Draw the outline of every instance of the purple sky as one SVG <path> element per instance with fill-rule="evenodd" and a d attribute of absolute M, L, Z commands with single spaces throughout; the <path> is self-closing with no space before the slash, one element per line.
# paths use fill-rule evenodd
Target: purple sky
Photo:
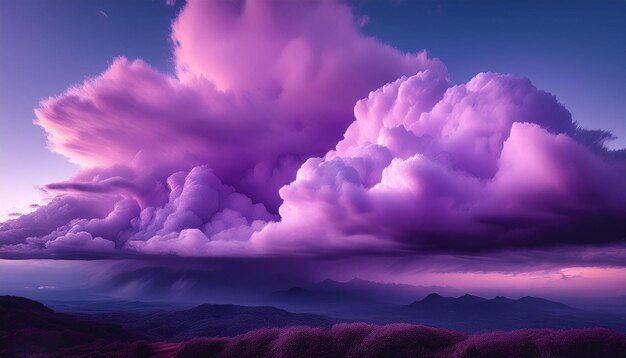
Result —
<path fill-rule="evenodd" d="M 42 101 L 35 110 L 35 123 L 45 131 L 50 150 L 68 159 L 72 175 L 46 174 L 47 202 L 0 224 L 0 259 L 141 259 L 174 262 L 187 258 L 235 260 L 220 269 L 241 272 L 249 265 L 270 275 L 285 262 L 299 267 L 293 271 L 310 278 L 312 272 L 335 277 L 356 276 L 413 283 L 442 280 L 451 286 L 481 286 L 536 289 L 564 276 L 572 294 L 592 278 L 606 295 L 613 293 L 615 279 L 623 275 L 626 258 L 626 153 L 606 145 L 611 132 L 585 129 L 556 97 L 520 76 L 490 72 L 478 73 L 466 82 L 454 82 L 445 63 L 424 51 L 406 53 L 362 32 L 368 21 L 343 2 L 225 2 L 187 1 L 171 24 L 173 74 L 141 59 L 117 57 L 105 71 Z M 44 159 L 33 171 L 48 172 Z"/>

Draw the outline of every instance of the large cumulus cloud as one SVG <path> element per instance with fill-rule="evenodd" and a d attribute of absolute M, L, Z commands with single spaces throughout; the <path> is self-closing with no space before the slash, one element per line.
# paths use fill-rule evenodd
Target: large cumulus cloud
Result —
<path fill-rule="evenodd" d="M 611 133 L 580 129 L 554 96 L 535 88 L 527 79 L 491 73 L 480 74 L 466 84 L 453 85 L 443 64 L 424 52 L 408 55 L 361 34 L 349 6 L 335 1 L 287 2 L 259 1 L 189 1 L 171 26 L 176 75 L 161 74 L 142 61 L 117 58 L 104 73 L 43 102 L 36 111 L 37 123 L 46 131 L 51 148 L 84 168 L 69 180 L 48 185 L 46 190 L 58 194 L 48 205 L 0 225 L 0 254 L 4 257 L 58 257 L 87 258 L 146 255 L 221 256 L 404 254 L 483 253 L 501 249 L 526 248 L 538 250 L 547 245 L 585 246 L 584 250 L 605 250 L 597 245 L 612 245 L 612 257 L 622 257 L 626 217 L 626 163 L 622 152 L 610 152 L 603 146 Z"/>
<path fill-rule="evenodd" d="M 336 1 L 317 1 L 298 3 L 261 1 L 217 2 L 189 1 L 171 27 L 176 77 L 159 73 L 141 60 L 116 59 L 104 73 L 43 102 L 36 111 L 37 123 L 47 132 L 50 148 L 86 168 L 67 181 L 48 185 L 47 189 L 65 195 L 56 202 L 86 203 L 98 194 L 111 208 L 114 202 L 134 203 L 138 208 L 124 217 L 125 227 L 105 235 L 117 248 L 126 247 L 159 253 L 164 246 L 178 247 L 188 253 L 184 247 L 205 239 L 206 231 L 188 231 L 209 224 L 209 237 L 222 229 L 224 237 L 234 234 L 226 223 L 250 217 L 249 208 L 235 207 L 215 218 L 213 213 L 192 218 L 173 209 L 171 180 L 174 173 L 192 171 L 206 165 L 223 185 L 275 213 L 280 203 L 277 189 L 293 180 L 297 169 L 307 157 L 321 155 L 338 140 L 351 121 L 352 104 L 371 90 L 402 75 L 429 68 L 442 72 L 447 70 L 438 60 L 429 59 L 425 53 L 405 54 L 361 34 L 349 7 Z M 3 225 L 3 237 L 11 229 L 9 244 L 43 237 L 52 232 L 65 232 L 77 215 L 59 215 L 53 218 L 43 208 L 35 213 Z M 85 219 L 102 219 L 113 213 L 88 210 L 82 215 Z M 26 232 L 32 220 L 45 223 L 46 230 Z M 214 201 L 215 197 L 198 191 L 202 201 Z M 155 239 L 144 245 L 126 243 L 150 238 Z M 249 230 L 258 228 L 252 219 Z"/>
<path fill-rule="evenodd" d="M 415 251 L 419 252 L 447 250 L 471 252 L 520 247 L 531 247 L 561 244 L 599 244 L 622 241 L 626 234 L 626 162 L 618 156 L 612 155 L 596 140 L 592 140 L 573 122 L 569 113 L 552 95 L 536 89 L 527 79 L 491 73 L 479 74 L 466 84 L 453 86 L 444 78 L 428 70 L 384 86 L 357 103 L 355 111 L 356 120 L 348 129 L 343 140 L 323 158 L 310 158 L 299 170 L 295 181 L 279 191 L 284 201 L 280 209 L 282 223 L 269 225 L 253 239 L 273 247 L 307 246 L 314 250 L 340 250 L 345 243 L 354 241 L 373 242 L 372 250 Z M 320 237 L 329 238 L 329 242 L 320 241 Z"/>
<path fill-rule="evenodd" d="M 251 1 L 189 1 L 171 27 L 177 76 L 173 77 L 158 73 L 140 60 L 117 59 L 105 73 L 44 102 L 36 112 L 38 124 L 47 132 L 52 148 L 77 163 L 88 166 L 108 166 L 135 161 L 141 172 L 146 170 L 144 163 L 173 166 L 186 171 L 197 165 L 209 165 L 223 181 L 273 209 L 280 204 L 276 190 L 293 179 L 295 172 L 304 159 L 322 154 L 336 143 L 351 121 L 351 111 L 355 102 L 373 89 L 400 76 L 428 68 L 446 69 L 439 61 L 428 59 L 425 53 L 405 54 L 360 34 L 348 6 L 332 1 L 295 2 Z"/>

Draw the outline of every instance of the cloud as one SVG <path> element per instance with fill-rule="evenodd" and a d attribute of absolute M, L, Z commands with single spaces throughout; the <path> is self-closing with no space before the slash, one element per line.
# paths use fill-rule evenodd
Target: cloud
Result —
<path fill-rule="evenodd" d="M 34 212 L 27 214 L 15 219 L 9 220 L 1 224 L 1 241 L 3 246 L 24 243 L 26 238 L 44 236 L 73 221 L 85 218 L 92 218 L 107 215 L 112 209 L 116 199 L 104 196 L 86 196 L 63 195 L 55 198 L 49 203 L 36 209 Z"/>
<path fill-rule="evenodd" d="M 37 122 L 47 133 L 50 148 L 84 168 L 67 180 L 45 186 L 58 196 L 33 212 L 0 224 L 0 256 L 9 257 L 99 258 L 137 256 L 228 257 L 279 256 L 338 257 L 368 255 L 419 257 L 430 255 L 499 255 L 516 258 L 515 266 L 533 262 L 527 251 L 544 261 L 563 263 L 559 258 L 535 253 L 549 247 L 567 247 L 567 263 L 593 251 L 590 263 L 609 257 L 611 264 L 624 255 L 626 211 L 626 161 L 622 151 L 608 151 L 604 146 L 611 133 L 581 129 L 552 94 L 536 89 L 526 78 L 483 72 L 465 84 L 452 84 L 444 64 L 423 52 L 408 55 L 360 33 L 358 22 L 348 5 L 333 1 L 281 3 L 269 1 L 214 2 L 189 0 L 171 26 L 176 75 L 161 74 L 142 61 L 117 58 L 104 73 L 43 102 L 36 111 Z"/>
<path fill-rule="evenodd" d="M 208 167 L 196 167 L 187 174 L 180 172 L 172 175 L 167 179 L 170 190 L 169 202 L 163 207 L 150 207 L 143 210 L 137 219 L 132 220 L 134 232 L 125 246 L 141 252 L 155 254 L 180 254 L 184 256 L 201 256 L 227 254 L 232 250 L 236 252 L 241 250 L 239 243 L 247 240 L 253 232 L 259 230 L 270 221 L 276 220 L 275 216 L 268 212 L 263 204 L 253 204 L 252 200 L 244 195 L 236 192 L 230 187 L 224 186 Z"/>
<path fill-rule="evenodd" d="M 94 238 L 90 233 L 82 231 L 77 233 L 69 233 L 63 236 L 59 236 L 45 243 L 46 248 L 52 251 L 56 251 L 58 250 L 66 252 L 71 252 L 75 250 L 81 253 L 88 252 L 92 250 L 98 252 L 113 250 L 116 246 L 113 242 L 97 237 Z"/>
<path fill-rule="evenodd" d="M 252 239 L 271 247 L 289 249 L 294 233 L 298 238 L 296 245 L 314 250 L 361 250 L 367 247 L 354 242 L 372 242 L 371 251 L 422 252 L 478 252 L 509 248 L 536 247 L 564 244 L 603 244 L 624 241 L 626 210 L 626 184 L 623 180 L 626 162 L 598 146 L 598 141 L 587 141 L 568 112 L 551 94 L 535 89 L 527 79 L 491 73 L 479 74 L 466 84 L 453 86 L 447 80 L 427 70 L 384 86 L 356 104 L 355 110 L 356 120 L 348 129 L 343 140 L 323 158 L 310 158 L 299 170 L 295 181 L 281 189 L 280 194 L 284 201 L 280 209 L 281 223 L 271 223 Z M 326 243 L 319 238 L 332 238 Z"/>
<path fill-rule="evenodd" d="M 273 210 L 279 206 L 278 188 L 292 180 L 298 167 L 308 157 L 320 155 L 337 142 L 351 121 L 353 104 L 370 91 L 398 77 L 428 68 L 446 71 L 440 61 L 427 58 L 425 53 L 405 54 L 359 33 L 348 6 L 331 1 L 277 4 L 271 1 L 229 2 L 189 1 L 171 27 L 177 77 L 160 74 L 141 60 L 116 59 L 103 74 L 69 90 L 60 96 L 44 101 L 36 111 L 37 123 L 44 128 L 53 150 L 84 166 L 111 166 L 129 162 L 136 171 L 146 172 L 146 168 L 171 166 L 178 170 L 188 170 L 199 165 L 209 165 L 224 182 Z"/>
<path fill-rule="evenodd" d="M 236 223 L 252 215 L 239 206 L 201 217 L 191 210 L 178 211 L 170 201 L 172 193 L 169 181 L 176 172 L 192 172 L 199 167 L 207 166 L 220 182 L 274 213 L 280 204 L 278 188 L 294 179 L 297 168 L 309 157 L 322 154 L 338 140 L 351 121 L 354 102 L 375 88 L 399 76 L 428 68 L 445 74 L 446 68 L 437 60 L 429 59 L 425 53 L 405 54 L 360 33 L 349 8 L 341 3 L 322 1 L 279 5 L 270 1 L 232 3 L 189 1 L 171 27 L 177 77 L 160 74 L 141 60 L 116 59 L 104 73 L 70 89 L 62 95 L 44 100 L 36 111 L 37 123 L 46 131 L 51 149 L 86 168 L 67 181 L 49 184 L 46 189 L 72 197 L 74 201 L 97 200 L 96 194 L 109 197 L 103 200 L 111 207 L 113 201 L 136 202 L 141 213 L 137 218 L 123 217 L 125 225 L 137 231 L 131 236 L 125 228 L 106 240 L 116 241 L 116 247 L 128 246 L 141 251 L 158 252 L 179 252 L 177 241 L 192 245 L 205 234 L 214 237 L 245 237 L 260 227 L 253 219 L 248 228 Z M 11 241 L 50 234 L 55 235 L 78 229 L 69 222 L 75 217 L 47 217 L 45 208 L 28 217 L 45 223 L 46 229 L 27 232 L 28 218 L 5 224 L 2 236 L 13 227 L 20 228 Z M 103 218 L 109 214 L 86 212 L 84 219 Z M 204 198 L 214 207 L 219 206 L 214 196 Z M 162 223 L 150 215 L 160 215 L 169 218 Z"/>
<path fill-rule="evenodd" d="M 369 16 L 368 15 L 364 15 L 358 18 L 358 24 L 361 28 L 365 27 L 369 24 L 371 20 Z"/>
<path fill-rule="evenodd" d="M 98 253 L 105 257 L 113 256 L 113 249 L 152 254 L 178 254 L 184 256 L 196 256 L 237 254 L 244 255 L 242 242 L 248 239 L 254 231 L 260 230 L 267 222 L 277 220 L 276 216 L 268 212 L 263 204 L 254 204 L 251 199 L 222 183 L 207 166 L 198 166 L 187 172 L 176 172 L 168 177 L 167 182 L 169 196 L 165 205 L 141 207 L 137 200 L 129 196 L 114 195 L 117 188 L 109 179 L 94 183 L 72 186 L 71 190 L 80 190 L 85 196 L 63 195 L 56 198 L 52 203 L 18 219 L 3 224 L 3 245 L 0 249 L 1 254 L 17 256 L 45 255 L 48 251 L 53 255 L 60 251 L 71 255 L 82 252 L 90 254 Z M 104 203 L 108 205 L 101 211 L 77 211 L 73 209 Z M 111 195 L 91 197 L 95 193 L 107 192 Z M 65 187 L 71 184 L 58 184 L 54 188 Z M 131 185 L 123 184 L 123 189 Z"/>

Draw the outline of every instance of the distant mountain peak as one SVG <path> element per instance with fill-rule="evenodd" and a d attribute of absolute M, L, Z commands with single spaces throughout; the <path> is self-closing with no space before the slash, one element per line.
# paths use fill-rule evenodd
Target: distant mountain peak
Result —
<path fill-rule="evenodd" d="M 446 298 L 436 293 L 429 293 L 425 298 L 418 302 L 426 303 L 431 302 L 440 302 L 444 300 Z"/>
<path fill-rule="evenodd" d="M 467 304 L 472 304 L 481 302 L 487 300 L 484 298 L 468 294 L 466 294 L 457 298 L 451 297 L 444 297 L 437 293 L 431 293 L 420 301 L 415 302 L 418 304 L 425 304 L 423 303 L 432 304 Z"/>
<path fill-rule="evenodd" d="M 465 294 L 459 297 L 460 298 L 480 298 L 480 297 L 472 295 L 468 293 Z"/>
<path fill-rule="evenodd" d="M 443 298 L 443 296 L 442 296 L 437 293 L 431 293 L 427 295 L 426 298 Z"/>

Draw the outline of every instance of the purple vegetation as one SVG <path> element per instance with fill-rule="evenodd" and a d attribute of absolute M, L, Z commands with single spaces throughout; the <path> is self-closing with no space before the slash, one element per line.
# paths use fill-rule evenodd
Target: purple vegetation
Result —
<path fill-rule="evenodd" d="M 262 329 L 231 338 L 197 338 L 181 344 L 176 353 L 176 357 L 184 358 L 199 357 L 261 357 L 265 356 L 284 357 L 460 357 L 581 357 L 622 357 L 626 355 L 626 335 L 608 329 L 596 328 L 562 330 L 532 329 L 507 332 L 495 332 L 470 335 L 459 332 L 417 325 L 397 324 L 378 326 L 361 323 L 337 324 L 329 329 L 304 327 L 292 327 L 280 329 Z"/>

